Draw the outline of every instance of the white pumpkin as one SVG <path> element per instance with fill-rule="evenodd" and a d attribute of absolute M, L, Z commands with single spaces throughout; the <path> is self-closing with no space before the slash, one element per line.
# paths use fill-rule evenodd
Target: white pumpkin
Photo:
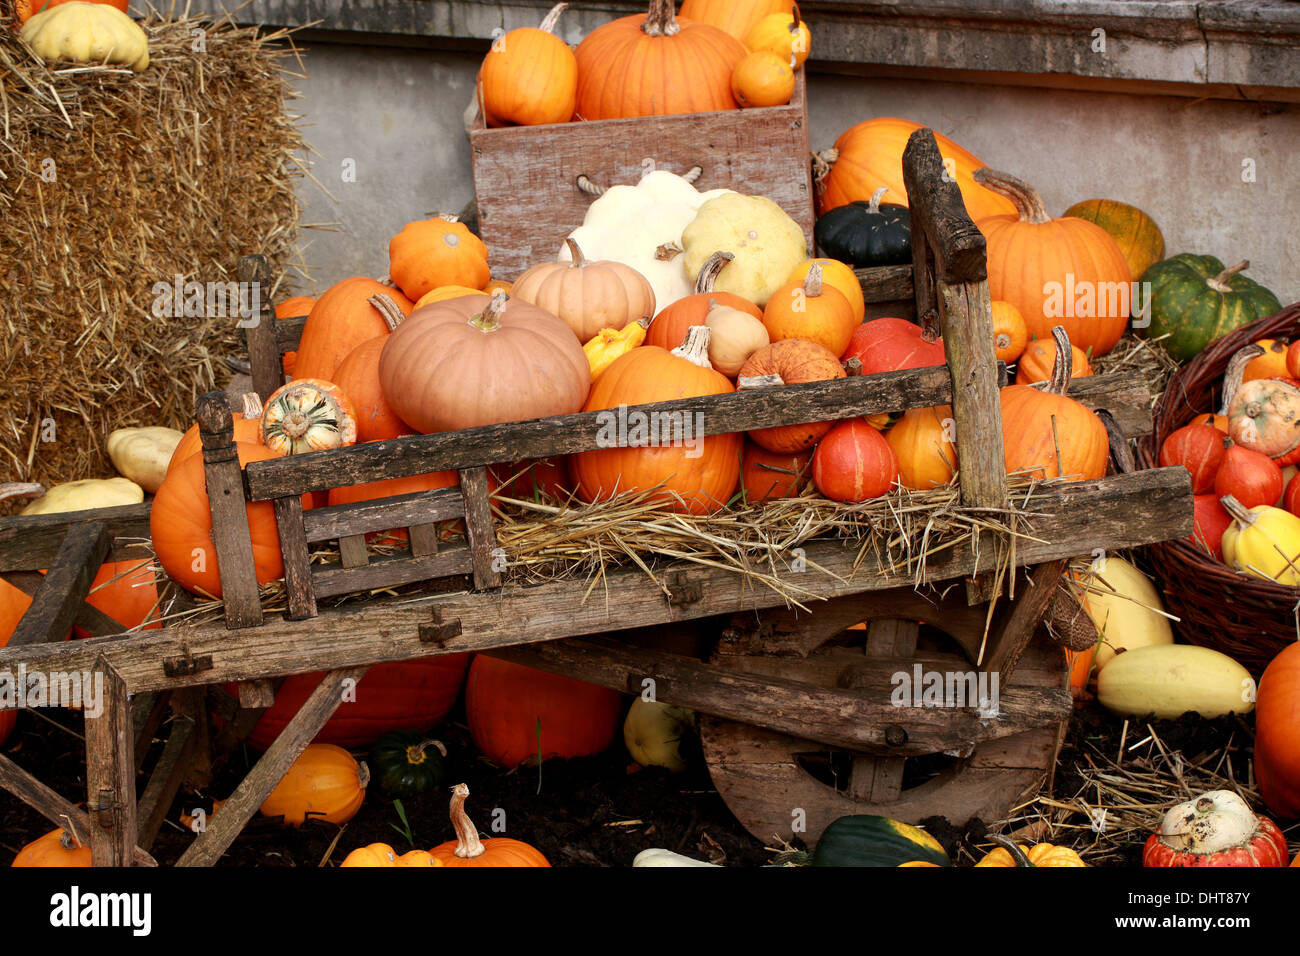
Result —
<path fill-rule="evenodd" d="M 655 294 L 656 307 L 660 310 L 693 292 L 693 278 L 686 274 L 680 250 L 683 230 L 695 217 L 701 206 L 710 199 L 729 194 L 730 190 L 717 190 L 701 193 L 684 178 L 662 170 L 654 170 L 643 177 L 636 186 L 619 185 L 611 187 L 589 206 L 582 226 L 569 233 L 590 260 L 613 260 L 630 266 L 647 279 Z M 557 253 L 557 261 L 572 261 L 567 242 Z"/>
<path fill-rule="evenodd" d="M 178 444 L 183 436 L 182 432 L 168 427 L 152 426 L 116 429 L 108 435 L 106 444 L 110 459 L 119 473 L 139 485 L 148 493 L 155 493 L 166 476 L 168 466 Z"/>
<path fill-rule="evenodd" d="M 632 862 L 633 868 L 648 867 L 701 867 L 722 868 L 715 864 L 690 858 L 662 848 L 651 848 L 639 852 Z"/>

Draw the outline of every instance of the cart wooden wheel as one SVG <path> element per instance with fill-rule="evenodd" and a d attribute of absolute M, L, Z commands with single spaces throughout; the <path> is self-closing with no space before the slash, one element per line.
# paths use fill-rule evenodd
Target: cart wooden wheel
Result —
<path fill-rule="evenodd" d="M 700 732 L 704 755 L 717 790 L 741 824 L 760 841 L 801 839 L 811 847 L 834 819 L 851 814 L 876 814 L 915 823 L 929 816 L 942 816 L 959 826 L 976 817 L 991 821 L 1005 817 L 1021 799 L 1041 784 L 1053 765 L 1068 718 L 1068 704 L 1062 714 L 1061 693 L 1069 694 L 1069 677 L 1062 648 L 1041 635 L 1024 651 L 1009 686 L 999 686 L 1000 697 L 1040 694 L 1057 702 L 1056 717 L 1031 730 L 982 741 L 968 752 L 954 751 L 923 757 L 876 757 L 828 750 L 825 744 L 776 732 L 755 725 L 701 715 Z M 725 638 L 713 663 L 744 672 L 798 679 L 817 686 L 871 689 L 888 696 L 895 688 L 883 681 L 881 667 L 864 668 L 866 656 L 892 657 L 913 681 L 916 667 L 941 674 L 971 672 L 983 635 L 987 606 L 966 607 L 964 600 L 946 600 L 937 605 L 912 591 L 857 595 L 798 618 L 787 612 L 758 638 L 767 646 L 808 655 L 800 658 L 756 652 L 758 641 Z M 942 621 L 942 634 L 918 621 Z M 845 630 L 860 621 L 869 621 L 864 630 Z M 906 710 L 900 712 L 900 724 L 907 722 Z"/>

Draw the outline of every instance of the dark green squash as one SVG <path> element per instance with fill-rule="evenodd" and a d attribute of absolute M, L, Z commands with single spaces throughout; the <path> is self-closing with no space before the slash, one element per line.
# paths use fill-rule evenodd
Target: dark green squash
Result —
<path fill-rule="evenodd" d="M 856 815 L 838 818 L 823 832 L 812 855 L 811 866 L 869 866 L 896 867 L 904 863 L 921 861 L 950 867 L 951 861 L 941 844 L 923 830 L 886 817 L 871 815 Z"/>
<path fill-rule="evenodd" d="M 818 219 L 813 230 L 816 243 L 827 256 L 860 268 L 911 263 L 910 214 L 906 206 L 880 203 L 880 198 L 887 190 L 883 187 L 876 191 L 869 202 L 855 201 L 832 209 Z"/>
<path fill-rule="evenodd" d="M 422 734 L 411 731 L 391 731 L 382 736 L 371 751 L 368 764 L 383 790 L 392 797 L 401 797 L 434 790 L 443 785 L 445 748 L 440 741 L 425 738 Z"/>
<path fill-rule="evenodd" d="M 1246 260 L 1226 270 L 1218 258 L 1184 253 L 1155 264 L 1143 273 L 1140 280 L 1142 291 L 1134 297 L 1133 314 L 1140 319 L 1144 306 L 1149 312 L 1150 322 L 1147 327 L 1135 326 L 1145 337 L 1154 338 L 1169 334 L 1161 343 L 1176 360 L 1185 361 L 1197 354 L 1213 341 L 1251 322 L 1280 310 L 1281 304 L 1272 292 L 1239 273 L 1250 266 Z"/>

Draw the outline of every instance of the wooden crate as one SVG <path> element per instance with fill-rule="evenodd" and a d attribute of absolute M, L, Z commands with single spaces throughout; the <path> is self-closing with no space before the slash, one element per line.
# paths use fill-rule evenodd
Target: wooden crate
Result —
<path fill-rule="evenodd" d="M 790 104 L 780 107 L 493 129 L 487 129 L 479 116 L 469 134 L 480 232 L 491 252 L 490 263 L 494 275 L 512 279 L 535 262 L 553 261 L 568 233 L 581 225 L 592 197 L 577 188 L 577 176 L 584 174 L 597 185 L 635 184 L 650 167 L 683 175 L 697 164 L 703 170 L 695 185 L 702 191 L 723 187 L 772 199 L 800 224 L 811 249 L 814 219 L 805 75 L 801 68 Z"/>

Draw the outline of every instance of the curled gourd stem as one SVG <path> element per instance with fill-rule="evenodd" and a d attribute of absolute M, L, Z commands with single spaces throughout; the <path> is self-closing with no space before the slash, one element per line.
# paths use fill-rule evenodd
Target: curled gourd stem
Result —
<path fill-rule="evenodd" d="M 243 405 L 242 417 L 247 420 L 260 420 L 264 411 L 260 397 L 256 392 L 247 392 L 242 395 L 242 407 Z"/>
<path fill-rule="evenodd" d="M 716 251 L 705 262 L 695 280 L 694 293 L 699 294 L 712 293 L 718 275 L 725 266 L 735 258 L 733 253 L 722 251 Z"/>
<path fill-rule="evenodd" d="M 1238 500 L 1232 495 L 1226 495 L 1220 498 L 1220 502 L 1225 511 L 1236 521 L 1244 526 L 1251 526 L 1258 518 Z"/>
<path fill-rule="evenodd" d="M 974 172 L 973 177 L 976 182 L 997 193 L 1010 199 L 1016 207 L 1020 221 L 1035 224 L 1044 224 L 1052 221 L 1040 197 L 1031 186 L 1017 178 L 1005 173 L 982 167 Z"/>
<path fill-rule="evenodd" d="M 1232 278 L 1250 266 L 1249 260 L 1243 260 L 1238 263 L 1225 269 L 1214 277 L 1206 280 L 1206 284 L 1211 288 L 1221 293 L 1228 293 L 1233 291 L 1230 282 Z"/>
<path fill-rule="evenodd" d="M 1015 863 L 1015 867 L 1033 867 L 1034 865 L 1029 859 L 1026 853 L 1013 841 L 999 834 L 991 835 L 991 839 L 1003 846 L 1011 856 Z"/>
<path fill-rule="evenodd" d="M 437 217 L 451 224 L 459 223 L 459 214 L 453 213 L 439 213 Z"/>
<path fill-rule="evenodd" d="M 640 28 L 647 35 L 652 37 L 676 35 L 680 30 L 680 25 L 676 22 L 674 14 L 674 0 L 651 0 L 648 13 Z"/>
<path fill-rule="evenodd" d="M 559 3 L 553 6 L 539 25 L 539 29 L 549 33 L 555 34 L 555 28 L 561 15 L 568 7 L 568 3 Z"/>
<path fill-rule="evenodd" d="M 838 149 L 831 147 L 812 154 L 814 185 L 819 192 L 824 189 L 824 180 L 829 174 L 839 155 Z"/>
<path fill-rule="evenodd" d="M 368 301 L 381 315 L 384 319 L 390 332 L 395 329 L 404 320 L 405 316 L 401 309 L 391 297 L 385 294 L 377 294 L 369 297 Z"/>
<path fill-rule="evenodd" d="M 788 25 L 788 29 L 791 34 L 798 35 L 801 24 L 801 17 L 797 5 L 792 6 L 792 22 Z"/>
<path fill-rule="evenodd" d="M 880 203 L 883 197 L 888 191 L 889 187 L 885 186 L 881 186 L 873 192 L 869 201 L 868 212 L 872 214 L 878 214 Z"/>
<path fill-rule="evenodd" d="M 36 483 L 29 483 L 12 482 L 0 484 L 0 500 L 16 497 L 42 497 L 45 493 L 45 487 Z"/>
<path fill-rule="evenodd" d="M 685 251 L 675 243 L 671 242 L 662 244 L 655 249 L 655 259 L 659 261 L 671 261 Z"/>
<path fill-rule="evenodd" d="M 498 291 L 493 296 L 491 300 L 481 313 L 469 318 L 469 324 L 484 332 L 494 332 L 500 328 L 500 316 L 506 305 L 508 298 L 506 293 Z"/>
<path fill-rule="evenodd" d="M 463 808 L 470 791 L 466 784 L 462 783 L 454 786 L 450 807 L 451 822 L 457 838 L 457 847 L 454 853 L 455 857 L 470 859 L 480 856 L 486 851 L 480 839 L 476 828 Z"/>
<path fill-rule="evenodd" d="M 1056 350 L 1056 354 L 1050 379 L 1045 391 L 1058 395 L 1065 395 L 1073 373 L 1073 350 L 1064 326 L 1057 325 L 1051 330 Z"/>
<path fill-rule="evenodd" d="M 1234 400 L 1243 383 L 1244 371 L 1247 365 L 1256 358 L 1265 354 L 1265 349 L 1255 344 L 1250 344 L 1235 352 L 1226 366 L 1223 383 L 1223 389 L 1220 413 L 1223 417 L 1228 417 Z"/>
<path fill-rule="evenodd" d="M 587 266 L 587 261 L 576 241 L 571 237 L 567 237 L 565 241 L 572 258 L 572 267 L 581 269 Z"/>
<path fill-rule="evenodd" d="M 691 362 L 703 368 L 713 369 L 708 357 L 708 351 L 711 335 L 711 330 L 708 326 L 698 325 L 689 327 L 682 343 L 676 348 L 672 350 L 671 354 Z"/>
<path fill-rule="evenodd" d="M 428 739 L 407 748 L 406 755 L 407 762 L 416 765 L 423 763 L 425 758 L 425 751 L 430 747 L 438 750 L 443 757 L 447 757 L 447 749 L 441 741 L 436 739 Z"/>
<path fill-rule="evenodd" d="M 759 376 L 743 376 L 737 379 L 737 389 L 742 390 L 772 386 L 781 386 L 786 384 L 780 375 L 775 373 Z"/>
<path fill-rule="evenodd" d="M 814 298 L 821 296 L 823 291 L 823 274 L 821 265 L 818 263 L 813 263 L 803 283 L 803 289 L 806 296 Z"/>

